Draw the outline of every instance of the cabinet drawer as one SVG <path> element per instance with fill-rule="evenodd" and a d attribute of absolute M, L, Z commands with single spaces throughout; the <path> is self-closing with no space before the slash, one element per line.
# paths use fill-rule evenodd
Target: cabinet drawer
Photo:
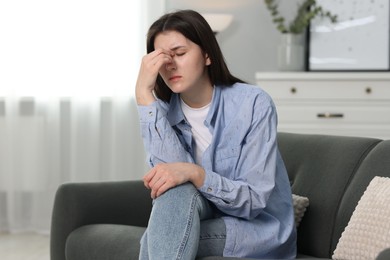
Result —
<path fill-rule="evenodd" d="M 368 104 L 356 104 L 353 106 L 342 103 L 336 104 L 335 103 L 329 104 L 316 104 L 312 103 L 300 104 L 292 104 L 278 103 L 276 102 L 279 122 L 284 124 L 289 123 L 314 123 L 322 125 L 331 124 L 342 124 L 346 123 L 357 124 L 363 123 L 368 124 L 390 124 L 390 102 L 386 103 L 372 105 Z"/>
<path fill-rule="evenodd" d="M 359 73 L 349 72 L 338 73 L 290 72 L 262 72 L 256 74 L 256 84 L 270 94 L 276 105 L 279 120 L 278 129 L 282 131 L 302 133 L 314 133 L 344 135 L 365 136 L 389 139 L 390 135 L 390 73 L 386 72 Z"/>
<path fill-rule="evenodd" d="M 390 86 L 389 82 L 383 81 L 334 81 L 330 80 L 324 81 L 315 81 L 307 80 L 303 81 L 295 80 L 289 81 L 257 81 L 258 86 L 265 90 L 274 100 L 281 99 L 330 99 L 334 100 L 341 99 L 349 99 L 354 100 L 358 99 L 363 100 L 390 100 Z"/>

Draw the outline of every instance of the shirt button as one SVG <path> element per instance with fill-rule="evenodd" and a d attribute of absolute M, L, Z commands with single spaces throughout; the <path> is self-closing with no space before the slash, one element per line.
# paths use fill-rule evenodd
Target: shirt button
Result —
<path fill-rule="evenodd" d="M 207 192 L 212 192 L 212 188 L 210 186 L 207 190 Z"/>
<path fill-rule="evenodd" d="M 153 116 L 153 112 L 151 110 L 149 113 L 149 116 Z"/>

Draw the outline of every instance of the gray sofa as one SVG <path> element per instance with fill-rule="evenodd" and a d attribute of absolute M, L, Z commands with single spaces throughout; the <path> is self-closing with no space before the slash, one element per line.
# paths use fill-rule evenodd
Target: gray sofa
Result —
<path fill-rule="evenodd" d="M 310 205 L 307 210 L 298 229 L 298 258 L 309 259 L 330 259 L 342 233 L 348 222 L 360 198 L 371 180 L 375 176 L 390 177 L 390 140 L 386 141 L 368 138 L 283 133 L 279 133 L 278 140 L 281 153 L 286 165 L 294 194 L 309 197 Z M 151 200 L 141 181 L 122 181 L 120 182 L 83 183 L 71 183 L 60 185 L 56 195 L 52 218 L 51 235 L 51 260 L 101 260 L 105 259 L 122 260 L 138 259 L 139 240 L 146 226 L 151 208 Z M 390 259 L 390 250 L 384 250 L 377 259 Z M 203 260 L 232 259 L 219 257 L 208 257 Z"/>

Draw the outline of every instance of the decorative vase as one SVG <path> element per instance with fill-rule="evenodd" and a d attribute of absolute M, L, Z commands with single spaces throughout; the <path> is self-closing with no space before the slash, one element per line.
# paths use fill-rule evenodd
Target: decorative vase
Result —
<path fill-rule="evenodd" d="M 303 34 L 282 33 L 281 41 L 278 47 L 278 67 L 280 71 L 304 71 L 305 67 L 304 56 L 305 55 L 304 48 L 304 38 Z"/>

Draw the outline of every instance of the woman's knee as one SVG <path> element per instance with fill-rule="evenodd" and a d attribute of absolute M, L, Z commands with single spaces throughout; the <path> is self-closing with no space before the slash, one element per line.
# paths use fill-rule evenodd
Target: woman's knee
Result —
<path fill-rule="evenodd" d="M 162 201 L 174 201 L 178 200 L 183 201 L 188 200 L 192 200 L 194 197 L 199 195 L 199 191 L 197 190 L 193 184 L 188 182 L 188 183 L 183 184 L 172 188 L 168 190 L 163 194 L 154 200 L 154 204 L 155 203 Z"/>
<path fill-rule="evenodd" d="M 160 196 L 153 201 L 153 205 L 154 209 L 164 210 L 164 209 L 172 211 L 172 210 L 177 209 L 182 211 L 188 207 L 191 212 L 195 210 L 199 212 L 199 216 L 203 219 L 212 216 L 212 209 L 207 199 L 203 197 L 197 189 L 192 183 L 189 182 L 170 189 Z"/>

